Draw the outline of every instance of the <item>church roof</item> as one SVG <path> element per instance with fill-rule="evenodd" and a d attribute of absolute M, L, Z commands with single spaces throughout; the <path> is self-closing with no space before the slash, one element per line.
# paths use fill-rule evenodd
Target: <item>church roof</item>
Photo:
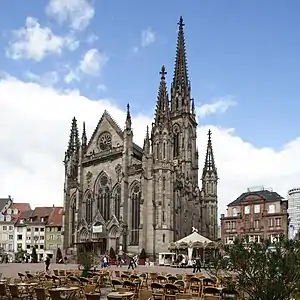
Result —
<path fill-rule="evenodd" d="M 195 231 L 189 235 L 177 241 L 176 240 L 176 244 L 185 243 L 192 243 L 196 242 L 207 243 L 211 243 L 212 241 L 205 237 L 201 235 L 197 232 Z"/>

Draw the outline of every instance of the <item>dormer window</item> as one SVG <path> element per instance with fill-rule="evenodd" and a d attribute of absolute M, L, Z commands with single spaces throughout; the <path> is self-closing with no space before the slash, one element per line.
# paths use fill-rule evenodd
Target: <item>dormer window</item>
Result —
<path fill-rule="evenodd" d="M 21 219 L 20 222 L 20 224 L 24 224 L 24 219 Z"/>
<path fill-rule="evenodd" d="M 41 218 L 41 222 L 44 222 L 44 218 L 42 216 Z"/>
<path fill-rule="evenodd" d="M 10 222 L 11 220 L 11 216 L 9 215 L 6 216 L 6 221 Z"/>
<path fill-rule="evenodd" d="M 15 209 L 13 213 L 13 214 L 17 215 L 19 213 L 18 209 Z"/>
<path fill-rule="evenodd" d="M 8 209 L 7 212 L 7 214 L 10 214 L 8 215 L 12 214 L 12 210 L 10 209 Z"/>

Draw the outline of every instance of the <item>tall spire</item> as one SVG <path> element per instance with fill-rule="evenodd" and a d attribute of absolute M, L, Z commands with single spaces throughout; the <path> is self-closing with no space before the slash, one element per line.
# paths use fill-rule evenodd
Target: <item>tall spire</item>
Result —
<path fill-rule="evenodd" d="M 166 83 L 165 79 L 165 75 L 168 73 L 165 71 L 165 67 L 164 64 L 161 68 L 160 75 L 161 73 L 161 78 L 159 88 L 157 99 L 156 109 L 155 114 L 155 125 L 160 125 L 164 124 L 169 121 L 170 112 L 169 105 L 169 101 Z"/>
<path fill-rule="evenodd" d="M 131 126 L 132 124 L 131 120 L 130 107 L 129 102 L 127 105 L 127 109 L 126 124 L 126 130 L 131 130 Z"/>
<path fill-rule="evenodd" d="M 72 122 L 70 134 L 68 146 L 66 155 L 70 156 L 80 147 L 79 134 L 77 125 L 77 121 L 75 117 L 72 120 Z"/>
<path fill-rule="evenodd" d="M 210 129 L 209 128 L 208 135 L 208 139 L 206 155 L 205 162 L 202 175 L 202 180 L 208 174 L 209 176 L 214 175 L 215 179 L 217 179 L 217 169 L 215 165 L 215 162 L 214 157 L 212 144 L 211 137 L 212 134 Z"/>
<path fill-rule="evenodd" d="M 82 139 L 82 145 L 85 146 L 86 146 L 87 142 L 86 128 L 85 123 L 86 122 L 83 122 L 83 126 Z"/>
<path fill-rule="evenodd" d="M 147 124 L 146 135 L 146 136 L 144 140 L 143 151 L 145 154 L 149 154 L 150 152 L 150 143 L 149 132 L 149 128 Z"/>
<path fill-rule="evenodd" d="M 183 29 L 184 25 L 182 16 L 181 16 L 178 24 L 179 26 L 177 41 L 177 46 L 175 62 L 174 77 L 173 75 L 172 89 L 175 90 L 179 88 L 185 89 L 189 87 L 190 85 L 188 77 L 187 60 L 186 55 L 185 42 L 184 33 Z"/>

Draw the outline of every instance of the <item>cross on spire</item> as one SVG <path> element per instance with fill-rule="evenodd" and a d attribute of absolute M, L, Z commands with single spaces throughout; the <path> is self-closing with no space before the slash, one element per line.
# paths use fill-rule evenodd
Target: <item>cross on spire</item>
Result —
<path fill-rule="evenodd" d="M 184 27 L 185 25 L 183 22 L 183 18 L 184 17 L 180 16 L 180 19 L 178 23 L 177 23 L 180 27 Z"/>
<path fill-rule="evenodd" d="M 161 75 L 161 79 L 165 79 L 165 75 L 168 73 L 165 71 L 165 67 L 166 66 L 162 65 L 161 70 L 159 73 Z"/>

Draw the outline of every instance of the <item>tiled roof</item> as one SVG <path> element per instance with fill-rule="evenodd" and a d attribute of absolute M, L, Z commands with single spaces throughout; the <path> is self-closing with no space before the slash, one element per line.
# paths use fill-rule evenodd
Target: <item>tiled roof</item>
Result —
<path fill-rule="evenodd" d="M 32 210 L 28 210 L 30 211 L 23 211 L 20 215 L 15 224 L 15 226 L 24 226 L 27 224 L 25 224 L 27 220 L 28 220 L 32 213 Z M 25 220 L 25 222 L 23 223 L 20 222 L 20 220 Z"/>
<path fill-rule="evenodd" d="M 47 226 L 62 226 L 63 218 L 63 207 L 54 207 L 50 216 L 49 217 L 47 224 Z"/>
<path fill-rule="evenodd" d="M 21 212 L 26 211 L 30 211 L 31 209 L 30 204 L 28 203 L 13 203 L 11 207 L 9 208 L 13 209 L 17 209 Z"/>
<path fill-rule="evenodd" d="M 284 198 L 277 193 L 272 191 L 266 190 L 260 190 L 262 191 L 246 192 L 242 194 L 235 200 L 229 204 L 227 205 L 230 206 L 234 206 L 239 205 L 246 196 L 252 195 L 256 195 L 260 196 L 266 200 L 268 202 L 282 201 Z"/>

